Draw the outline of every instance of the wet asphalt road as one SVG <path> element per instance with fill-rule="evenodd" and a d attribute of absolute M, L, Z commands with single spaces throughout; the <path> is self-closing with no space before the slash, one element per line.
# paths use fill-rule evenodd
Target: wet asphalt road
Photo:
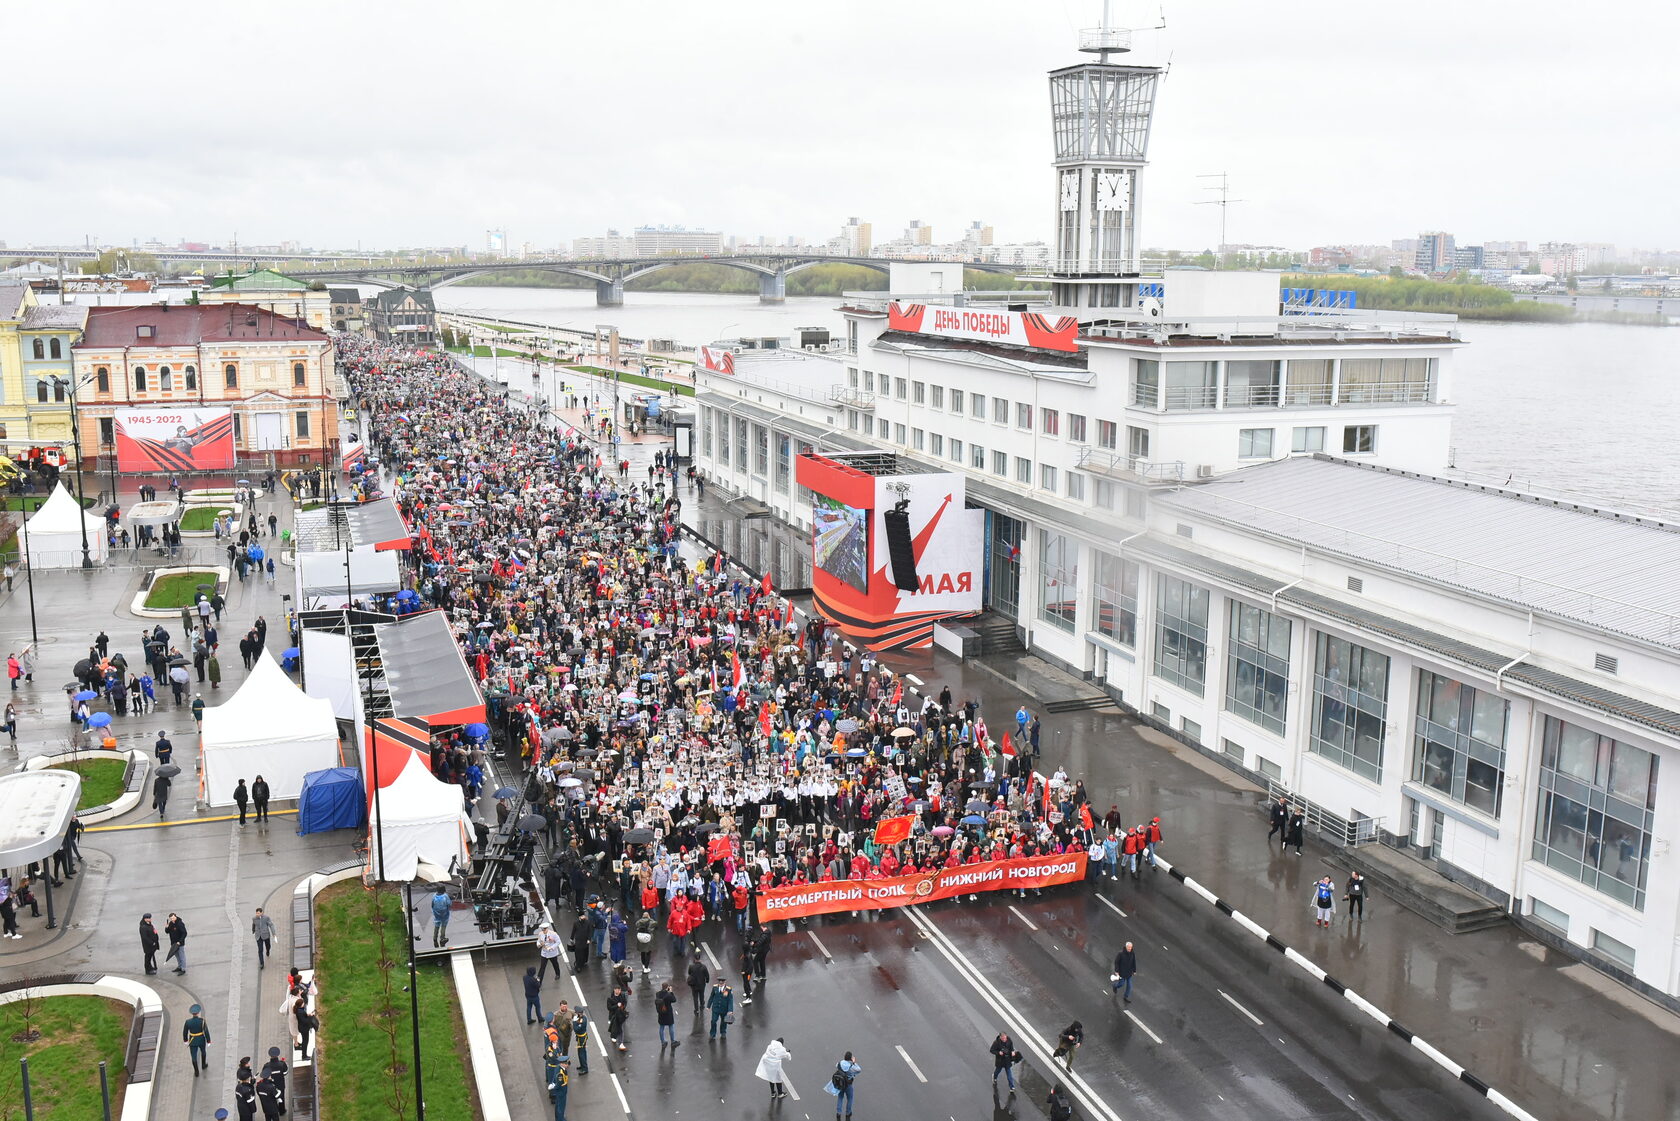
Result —
<path fill-rule="evenodd" d="M 760 1117 L 825 1121 L 834 1102 L 821 1088 L 843 1051 L 851 1049 L 864 1069 L 856 1082 L 857 1117 L 1040 1118 L 1052 1077 L 1069 1084 L 1078 1117 L 1102 1121 L 1174 1121 L 1190 1118 L 1492 1119 L 1505 1115 L 1270 950 L 1165 875 L 1146 873 L 1141 883 L 1104 881 L 1096 892 L 1076 885 L 1022 900 L 1002 893 L 869 917 L 836 916 L 777 931 L 766 986 L 742 1006 L 736 935 L 708 922 L 703 940 L 736 988 L 737 1021 L 726 1039 L 707 1039 L 708 1016 L 694 1017 L 678 963 L 661 938 L 648 985 L 637 976 L 625 1054 L 592 1052 L 592 1074 L 575 1080 L 570 1113 L 597 1118 L 623 1112 L 611 1079 L 615 1073 L 632 1115 L 720 1121 Z M 773 1105 L 754 1070 L 767 1043 L 780 1035 L 794 1054 L 785 1070 L 796 1099 Z M 1006 1028 L 1027 1057 L 1013 1097 L 999 1078 L 994 1097 L 989 1043 Z M 652 995 L 665 979 L 675 980 L 682 1047 L 659 1046 Z M 1108 991 L 1112 956 L 1128 938 L 1140 957 L 1132 1004 L 1124 1005 Z M 1075 1018 L 1087 1033 L 1071 1079 L 1049 1060 L 1056 1034 Z M 607 967 L 593 959 L 580 978 L 592 1017 L 605 1004 Z M 527 957 L 508 954 L 503 981 L 512 1001 Z M 524 1042 L 530 1080 L 538 1078 L 538 1042 L 533 1028 Z M 575 995 L 571 979 L 545 987 L 547 1005 Z"/>

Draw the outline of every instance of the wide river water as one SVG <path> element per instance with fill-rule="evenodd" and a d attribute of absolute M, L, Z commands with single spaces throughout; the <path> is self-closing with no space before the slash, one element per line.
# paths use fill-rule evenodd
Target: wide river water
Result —
<path fill-rule="evenodd" d="M 1680 329 L 1597 324 L 1551 325 L 1465 322 L 1461 334 L 1467 342 L 1452 364 L 1448 394 L 1457 404 L 1453 440 L 1456 469 L 1475 478 L 1590 499 L 1618 507 L 1658 511 L 1680 520 Z M 621 308 L 597 308 L 592 290 L 456 287 L 436 292 L 439 309 L 502 316 L 585 330 L 611 323 L 625 336 L 671 338 L 690 345 L 724 337 L 787 335 L 795 326 L 841 327 L 837 298 L 791 298 L 781 305 L 760 304 L 755 295 L 630 292 Z"/>

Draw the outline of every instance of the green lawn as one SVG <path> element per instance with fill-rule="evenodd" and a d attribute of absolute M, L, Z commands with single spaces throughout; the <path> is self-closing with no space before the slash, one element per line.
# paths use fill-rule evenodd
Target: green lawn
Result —
<path fill-rule="evenodd" d="M 47 494 L 21 495 L 22 496 L 7 495 L 0 502 L 0 510 L 34 512 L 50 497 L 50 491 Z M 93 507 L 95 499 L 91 498 L 85 498 L 83 502 L 84 507 Z M 72 498 L 74 493 L 72 488 Z"/>
<path fill-rule="evenodd" d="M 188 507 L 182 518 L 179 527 L 182 532 L 207 532 L 213 530 L 213 522 L 218 514 L 232 512 L 219 506 L 208 505 Z"/>
<path fill-rule="evenodd" d="M 145 607 L 153 609 L 180 608 L 195 603 L 198 593 L 197 584 L 214 584 L 217 578 L 215 573 L 207 570 L 194 570 L 164 576 L 155 581 L 145 600 Z"/>
<path fill-rule="evenodd" d="M 515 327 L 479 321 L 474 321 L 476 325 L 506 334 L 530 333 L 532 329 L 520 327 Z"/>
<path fill-rule="evenodd" d="M 664 381 L 624 371 L 617 371 L 620 384 L 631 384 L 673 393 L 682 396 L 692 396 L 696 393 L 694 387 L 670 381 Z M 610 379 L 616 372 L 609 369 L 585 365 L 573 365 L 566 368 Z"/>
<path fill-rule="evenodd" d="M 124 791 L 123 777 L 128 763 L 125 757 L 76 760 L 57 764 L 52 769 L 62 769 L 76 772 L 83 777 L 78 808 L 84 810 L 113 803 Z"/>
<path fill-rule="evenodd" d="M 405 948 L 407 937 L 400 890 L 388 887 L 375 894 L 353 881 L 328 888 L 315 899 L 316 966 L 321 988 L 320 1008 L 322 1051 L 317 1115 L 327 1118 L 413 1118 L 412 1033 Z M 418 971 L 422 1063 L 428 1121 L 470 1121 L 480 1117 L 467 1058 L 458 1003 L 449 971 L 433 958 Z"/>
<path fill-rule="evenodd" d="M 25 1000 L 0 1006 L 0 1121 L 20 1121 L 23 1117 L 20 1059 L 28 1057 L 33 1110 L 36 1121 L 84 1121 L 102 1116 L 97 1063 L 106 1060 L 113 1116 L 118 1115 L 126 1078 L 123 1064 L 132 1012 L 130 1005 L 98 997 L 60 996 L 42 999 L 27 1017 L 30 1030 L 41 1032 L 40 1039 L 25 1044 L 12 1038 L 23 1032 L 26 1020 Z"/>

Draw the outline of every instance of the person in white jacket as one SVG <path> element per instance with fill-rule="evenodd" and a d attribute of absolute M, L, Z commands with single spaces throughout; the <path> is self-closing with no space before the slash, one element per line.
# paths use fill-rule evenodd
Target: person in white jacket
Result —
<path fill-rule="evenodd" d="M 791 1053 L 785 1045 L 785 1039 L 779 1036 L 768 1045 L 757 1066 L 756 1077 L 768 1081 L 772 1100 L 786 1097 L 786 1090 L 783 1080 L 783 1063 L 791 1057 Z"/>

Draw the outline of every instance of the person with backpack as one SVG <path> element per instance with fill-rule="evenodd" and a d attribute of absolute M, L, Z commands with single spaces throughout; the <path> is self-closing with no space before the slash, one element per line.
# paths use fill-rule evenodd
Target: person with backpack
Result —
<path fill-rule="evenodd" d="M 680 1044 L 674 1029 L 674 1008 L 677 998 L 670 982 L 666 981 L 655 996 L 656 1013 L 661 1049 L 666 1045 L 668 1035 L 670 1045 L 674 1047 Z"/>
<path fill-rule="evenodd" d="M 1326 875 L 1316 883 L 1314 893 L 1315 925 L 1321 927 L 1329 927 L 1334 913 L 1334 886 L 1330 876 Z"/>
<path fill-rule="evenodd" d="M 836 1098 L 836 1118 L 845 1117 L 849 1121 L 853 1110 L 856 1077 L 861 1071 L 861 1067 L 854 1059 L 852 1051 L 846 1051 L 824 1088 L 825 1092 Z"/>
<path fill-rule="evenodd" d="M 1060 1084 L 1055 1084 L 1046 1100 L 1047 1110 L 1049 1121 L 1071 1121 L 1073 1114 L 1072 1104 L 1065 1090 Z"/>
<path fill-rule="evenodd" d="M 1083 1029 L 1081 1021 L 1075 1019 L 1060 1033 L 1052 1058 L 1064 1058 L 1067 1070 L 1071 1073 L 1073 1067 L 1074 1055 L 1083 1042 Z"/>
<path fill-rule="evenodd" d="M 635 935 L 641 962 L 641 972 L 645 975 L 649 973 L 653 942 L 657 924 L 652 914 L 644 910 L 637 919 L 635 927 Z"/>

